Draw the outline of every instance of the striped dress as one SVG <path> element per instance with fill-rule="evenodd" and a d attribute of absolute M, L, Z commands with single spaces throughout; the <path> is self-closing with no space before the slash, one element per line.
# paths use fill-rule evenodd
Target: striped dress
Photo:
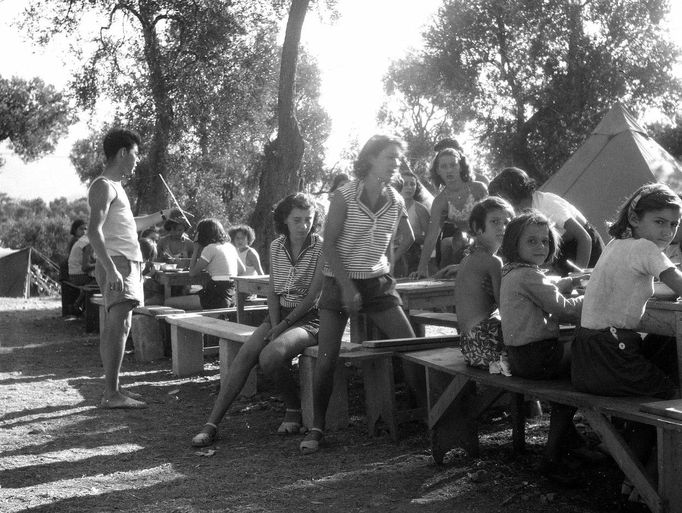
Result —
<path fill-rule="evenodd" d="M 335 245 L 350 279 L 367 279 L 381 276 L 390 272 L 390 264 L 386 255 L 387 250 L 401 218 L 408 217 L 403 198 L 396 190 L 389 186 L 386 187 L 386 203 L 375 213 L 360 200 L 364 184 L 364 180 L 357 180 L 349 183 L 337 190 L 335 194 L 340 194 L 346 203 L 346 218 L 342 231 Z M 325 263 L 324 272 L 325 276 L 334 277 L 333 273 L 329 265 Z"/>
<path fill-rule="evenodd" d="M 272 242 L 270 247 L 271 263 L 271 271 L 273 278 L 274 290 L 280 299 L 280 306 L 287 308 L 295 308 L 307 295 L 315 274 L 317 264 L 322 252 L 323 240 L 318 234 L 312 232 L 306 240 L 302 249 L 295 262 L 286 243 L 286 236 L 281 235 Z"/>

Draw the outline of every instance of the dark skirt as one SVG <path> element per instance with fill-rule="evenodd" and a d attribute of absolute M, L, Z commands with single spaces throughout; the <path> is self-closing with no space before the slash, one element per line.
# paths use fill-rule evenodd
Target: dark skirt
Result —
<path fill-rule="evenodd" d="M 528 379 L 544 380 L 547 379 L 556 379 L 562 377 L 568 377 L 569 373 L 568 367 L 563 363 L 564 347 L 564 343 L 556 339 L 548 339 L 530 343 L 522 346 L 506 346 L 507 355 L 511 368 L 512 375 Z"/>
<path fill-rule="evenodd" d="M 562 238 L 560 245 L 560 250 L 556 261 L 553 265 L 554 269 L 562 276 L 566 276 L 571 272 L 575 272 L 574 268 L 568 265 L 566 261 L 570 260 L 575 263 L 577 252 L 577 243 L 576 239 L 566 240 Z M 601 255 L 605 246 L 600 234 L 588 223 L 583 227 L 590 236 L 592 242 L 590 257 L 587 268 L 593 268 Z"/>
<path fill-rule="evenodd" d="M 235 290 L 233 281 L 216 281 L 210 280 L 206 286 L 197 293 L 199 297 L 201 306 L 204 309 L 224 308 L 234 306 L 234 302 Z"/>
<path fill-rule="evenodd" d="M 575 388 L 583 392 L 611 396 L 652 396 L 664 398 L 670 398 L 675 388 L 674 380 L 657 365 L 654 360 L 658 359 L 664 362 L 677 361 L 676 344 L 668 339 L 658 339 L 661 343 L 656 351 L 648 351 L 639 334 L 631 330 L 617 329 L 613 334 L 610 328 L 599 330 L 578 328 L 571 352 L 572 383 Z M 647 359 L 647 352 L 652 358 Z"/>

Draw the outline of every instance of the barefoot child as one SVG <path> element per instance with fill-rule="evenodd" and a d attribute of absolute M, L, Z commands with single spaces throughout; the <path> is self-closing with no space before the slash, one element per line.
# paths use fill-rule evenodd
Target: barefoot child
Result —
<path fill-rule="evenodd" d="M 500 292 L 500 310 L 503 335 L 512 374 L 523 378 L 545 380 L 569 375 L 569 360 L 563 344 L 559 339 L 559 320 L 578 322 L 583 296 L 568 299 L 562 294 L 571 292 L 573 286 L 579 284 L 579 278 L 564 278 L 555 282 L 547 277 L 540 268 L 552 262 L 558 253 L 558 236 L 546 217 L 537 211 L 531 210 L 513 219 L 507 227 L 502 244 L 501 252 L 507 263 L 503 268 Z M 555 403 L 551 403 L 550 429 L 544 457 L 543 470 L 548 476 L 560 481 L 570 477 L 561 463 L 562 451 L 577 442 L 579 438 L 572 421 L 576 409 Z"/>
<path fill-rule="evenodd" d="M 486 369 L 493 373 L 501 373 L 500 353 L 503 348 L 500 318 L 498 309 L 502 264 L 501 259 L 495 255 L 502 242 L 506 227 L 514 215 L 513 209 L 508 202 L 498 197 L 489 197 L 474 205 L 469 220 L 470 229 L 475 238 L 469 253 L 459 265 L 455 285 L 455 304 L 461 335 L 461 349 L 468 365 Z M 483 286 L 483 282 L 491 282 L 493 295 Z"/>
<path fill-rule="evenodd" d="M 572 383 L 579 391 L 611 396 L 654 396 L 669 399 L 674 395 L 677 357 L 674 339 L 671 344 L 647 344 L 636 330 L 644 313 L 646 302 L 654 292 L 653 279 L 658 278 L 678 294 L 682 296 L 682 274 L 663 252 L 673 239 L 680 223 L 682 200 L 664 184 L 649 184 L 641 187 L 622 207 L 617 220 L 608 231 L 613 236 L 597 264 L 587 286 L 581 323 L 572 350 Z M 656 436 L 654 427 L 629 422 L 625 437 L 642 464 L 646 463 L 655 444 Z M 629 491 L 627 481 L 623 491 Z"/>

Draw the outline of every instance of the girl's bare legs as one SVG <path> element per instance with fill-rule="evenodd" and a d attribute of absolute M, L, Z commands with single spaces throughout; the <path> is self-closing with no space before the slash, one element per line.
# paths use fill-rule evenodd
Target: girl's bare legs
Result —
<path fill-rule="evenodd" d="M 276 382 L 287 410 L 300 410 L 300 398 L 298 386 L 292 374 L 291 362 L 294 357 L 300 354 L 308 347 L 315 345 L 317 341 L 309 332 L 300 327 L 296 327 L 286 331 L 264 347 L 260 354 L 259 363 L 262 371 Z"/>
<path fill-rule="evenodd" d="M 414 338 L 415 334 L 409 321 L 402 308 L 396 306 L 384 311 L 370 313 L 369 316 L 373 323 L 384 333 L 390 338 Z M 426 389 L 424 372 L 421 366 L 408 362 L 402 361 L 406 383 L 415 397 L 419 406 L 426 406 Z"/>
<path fill-rule="evenodd" d="M 313 427 L 320 430 L 324 430 L 326 413 L 331 395 L 333 384 L 333 378 L 338 358 L 342 336 L 349 316 L 345 313 L 324 309 L 320 309 L 320 330 L 318 336 L 318 356 L 314 373 L 313 388 L 313 406 L 314 412 Z"/>
<path fill-rule="evenodd" d="M 217 430 L 217 426 L 223 418 L 229 407 L 242 389 L 251 371 L 258 362 L 259 356 L 263 348 L 267 343 L 264 338 L 270 328 L 270 323 L 262 323 L 246 342 L 242 345 L 230 367 L 226 383 L 221 383 L 219 395 L 215 402 L 207 422 L 202 430 L 191 442 L 196 446 L 205 446 L 213 443 Z"/>

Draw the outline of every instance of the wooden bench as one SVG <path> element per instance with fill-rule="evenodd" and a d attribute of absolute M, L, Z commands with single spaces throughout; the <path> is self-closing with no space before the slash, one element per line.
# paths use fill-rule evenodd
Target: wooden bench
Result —
<path fill-rule="evenodd" d="M 479 450 L 477 419 L 502 393 L 509 392 L 513 394 L 512 409 L 513 429 L 512 442 L 515 450 L 522 450 L 525 442 L 525 421 L 523 403 L 524 394 L 546 401 L 555 402 L 580 409 L 592 428 L 600 437 L 621 469 L 634 485 L 653 512 L 682 513 L 682 425 L 682 421 L 644 412 L 641 407 L 657 400 L 652 398 L 622 397 L 607 397 L 577 392 L 567 380 L 538 381 L 492 374 L 467 366 L 459 348 L 445 348 L 399 354 L 404 360 L 424 366 L 427 378 L 428 420 L 432 433 L 432 453 L 436 462 L 441 463 L 446 452 L 453 447 L 462 447 L 475 457 Z M 611 416 L 655 426 L 658 436 L 658 485 L 652 483 L 626 443 L 611 422 Z M 477 384 L 486 385 L 477 389 Z"/>
<path fill-rule="evenodd" d="M 211 335 L 219 338 L 220 380 L 225 383 L 230 366 L 242 344 L 247 341 L 254 331 L 255 327 L 191 313 L 167 316 L 166 320 L 171 326 L 172 366 L 172 371 L 174 375 L 182 377 L 202 373 L 204 364 L 203 359 L 204 354 L 203 335 Z M 254 369 L 248 379 L 240 395 L 249 397 L 254 395 L 256 391 L 256 374 Z"/>

